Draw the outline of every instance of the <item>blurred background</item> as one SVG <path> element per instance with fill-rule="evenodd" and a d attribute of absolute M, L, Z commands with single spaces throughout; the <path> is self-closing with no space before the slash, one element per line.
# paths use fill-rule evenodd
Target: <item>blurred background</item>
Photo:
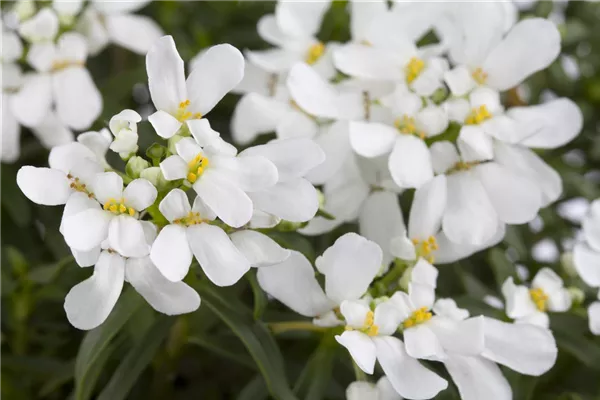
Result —
<path fill-rule="evenodd" d="M 121 328 L 87 333 L 72 328 L 64 315 L 63 300 L 70 287 L 89 276 L 89 271 L 76 266 L 58 230 L 62 208 L 37 206 L 23 197 L 14 180 L 21 165 L 46 166 L 48 153 L 27 130 L 22 137 L 22 157 L 14 164 L 2 164 L 1 171 L 1 394 L 6 400 L 55 399 L 268 399 L 268 388 L 287 384 L 299 399 L 343 399 L 346 386 L 355 378 L 344 349 L 309 333 L 279 335 L 274 341 L 260 321 L 299 319 L 277 303 L 265 310 L 266 298 L 259 289 L 252 274 L 231 288 L 200 292 L 204 303 L 194 314 L 175 318 L 157 314 L 133 290 L 124 293 L 106 325 Z M 482 300 L 485 296 L 499 296 L 499 285 L 524 264 L 532 274 L 544 265 L 553 265 L 571 285 L 583 286 L 564 260 L 579 230 L 579 222 L 590 200 L 600 197 L 600 3 L 574 1 L 570 2 L 530 2 L 521 5 L 524 15 L 548 16 L 559 25 L 563 38 L 563 54 L 550 68 L 533 76 L 513 95 L 512 103 L 536 103 L 561 95 L 575 100 L 584 112 L 585 126 L 580 136 L 563 148 L 540 153 L 563 177 L 564 193 L 560 201 L 543 211 L 531 224 L 510 228 L 503 243 L 459 263 L 440 267 L 439 295 L 457 297 L 459 305 L 487 315 L 502 316 Z M 228 42 L 241 50 L 267 48 L 255 31 L 259 17 L 274 10 L 274 2 L 231 1 L 161 2 L 153 2 L 139 12 L 156 20 L 166 33 L 173 36 L 182 57 L 186 62 L 207 46 Z M 540 378 L 526 377 L 505 370 L 517 399 L 600 399 L 600 338 L 589 335 L 584 307 L 572 313 L 557 315 L 551 322 L 560 349 L 558 362 L 552 370 Z M 153 110 L 148 91 L 144 57 L 111 45 L 86 63 L 104 98 L 104 111 L 92 130 L 107 126 L 111 116 L 128 107 L 147 117 Z M 302 251 L 312 261 L 342 233 L 357 228 L 348 224 L 325 236 L 310 240 L 292 232 L 280 232 L 278 239 L 284 246 Z M 346 41 L 349 37 L 347 3 L 335 1 L 326 16 L 319 37 L 323 41 Z M 239 97 L 230 94 L 210 114 L 211 126 L 229 140 L 229 120 Z M 147 121 L 140 124 L 140 149 L 151 146 L 154 135 Z M 459 398 L 452 386 L 437 397 L 445 399 Z M 408 193 L 401 198 L 405 214 L 411 201 Z M 124 166 L 118 157 L 113 163 Z"/>

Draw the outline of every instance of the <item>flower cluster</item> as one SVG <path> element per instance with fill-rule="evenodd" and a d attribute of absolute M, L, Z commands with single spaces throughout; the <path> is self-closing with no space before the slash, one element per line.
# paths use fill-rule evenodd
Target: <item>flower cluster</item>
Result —
<path fill-rule="evenodd" d="M 98 54 L 110 41 L 138 53 L 145 54 L 152 43 L 162 35 L 162 31 L 151 18 L 131 14 L 150 1 L 122 2 L 93 1 L 85 6 L 83 0 L 63 1 L 53 1 L 50 5 L 40 6 L 32 0 L 22 0 L 15 2 L 5 16 L 2 26 L 2 146 L 1 162 L 14 162 L 20 155 L 20 125 L 29 128 L 45 147 L 49 148 L 74 141 L 74 131 L 87 130 L 102 112 L 103 99 L 86 66 L 87 57 Z"/>

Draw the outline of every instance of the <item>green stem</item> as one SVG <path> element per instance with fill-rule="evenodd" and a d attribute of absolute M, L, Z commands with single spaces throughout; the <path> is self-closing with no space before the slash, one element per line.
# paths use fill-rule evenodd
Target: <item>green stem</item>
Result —
<path fill-rule="evenodd" d="M 368 379 L 364 371 L 361 370 L 358 366 L 354 360 L 352 360 L 352 363 L 355 375 L 357 381 L 368 381 Z"/>
<path fill-rule="evenodd" d="M 287 332 L 292 331 L 308 331 L 323 332 L 327 330 L 328 328 L 315 325 L 311 322 L 305 321 L 293 321 L 289 322 L 279 322 L 269 323 L 268 325 L 270 329 L 274 334 L 278 334 Z"/>
<path fill-rule="evenodd" d="M 402 260 L 395 259 L 393 268 L 381 279 L 375 284 L 375 289 L 379 295 L 387 295 L 390 287 L 392 284 L 396 284 L 403 274 L 408 267 L 408 263 Z"/>

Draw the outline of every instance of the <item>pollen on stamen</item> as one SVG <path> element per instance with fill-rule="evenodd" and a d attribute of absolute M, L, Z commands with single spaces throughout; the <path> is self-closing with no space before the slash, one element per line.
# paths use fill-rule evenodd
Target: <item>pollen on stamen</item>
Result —
<path fill-rule="evenodd" d="M 412 83 L 416 79 L 417 79 L 424 69 L 425 67 L 425 62 L 421 59 L 416 57 L 412 57 L 409 61 L 405 68 L 406 80 L 408 83 Z"/>

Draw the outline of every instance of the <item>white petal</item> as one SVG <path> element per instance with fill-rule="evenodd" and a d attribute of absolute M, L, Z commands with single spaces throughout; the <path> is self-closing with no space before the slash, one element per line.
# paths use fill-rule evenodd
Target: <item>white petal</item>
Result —
<path fill-rule="evenodd" d="M 318 194 L 315 188 L 305 179 L 301 178 L 297 178 L 285 182 L 281 182 L 266 190 L 258 192 L 249 193 L 255 208 L 269 213 L 288 221 L 297 222 L 305 222 L 314 217 L 318 210 L 319 206 Z"/>
<path fill-rule="evenodd" d="M 182 125 L 182 123 L 170 114 L 162 110 L 159 110 L 149 116 L 148 120 L 158 135 L 166 139 L 170 138 L 178 132 Z"/>
<path fill-rule="evenodd" d="M 52 80 L 49 74 L 29 74 L 26 77 L 23 85 L 20 90 L 9 98 L 11 109 L 14 116 L 20 123 L 28 127 L 32 127 L 40 124 L 49 112 L 52 101 Z"/>
<path fill-rule="evenodd" d="M 150 258 L 156 267 L 162 274 L 166 278 L 170 281 L 175 282 L 181 281 L 187 274 L 192 261 L 192 251 L 189 244 L 186 229 L 179 225 L 173 224 L 166 226 L 161 230 L 153 244 L 150 253 Z"/>
<path fill-rule="evenodd" d="M 549 20 L 538 18 L 531 18 L 517 23 L 502 41 L 489 55 L 483 64 L 483 68 L 488 74 L 487 84 L 500 90 L 506 90 L 517 85 L 532 74 L 547 67 L 556 59 L 560 52 L 560 34 L 555 24 Z"/>
<path fill-rule="evenodd" d="M 94 8 L 88 7 L 80 14 L 79 19 L 76 25 L 76 30 L 84 35 L 85 34 L 88 51 L 91 55 L 96 55 L 106 47 L 109 42 L 108 32 L 107 32 L 102 20 L 103 16 L 96 10 Z"/>
<path fill-rule="evenodd" d="M 331 1 L 323 1 L 321 2 L 309 2 L 305 3 L 291 2 L 282 2 L 277 4 L 275 11 L 276 20 L 280 28 L 284 34 L 295 37 L 305 37 L 315 35 L 319 30 L 323 16 L 329 7 Z"/>
<path fill-rule="evenodd" d="M 508 367 L 522 374 L 538 376 L 546 372 L 554 365 L 557 355 L 556 343 L 550 330 L 527 324 L 512 324 L 485 317 L 485 349 L 483 355 L 486 358 Z"/>
<path fill-rule="evenodd" d="M 150 249 L 146 241 L 144 230 L 140 221 L 127 215 L 121 215 L 112 219 L 109 225 L 108 236 L 109 246 L 125 257 L 141 257 L 149 255 Z"/>
<path fill-rule="evenodd" d="M 442 218 L 446 204 L 446 177 L 443 175 L 438 175 L 430 181 L 416 190 L 412 204 L 409 218 L 408 229 L 408 235 L 411 239 L 426 240 L 431 236 L 435 236 L 440 229 Z"/>
<path fill-rule="evenodd" d="M 278 172 L 276 166 L 266 158 L 262 156 L 234 157 L 222 157 L 216 156 L 210 158 L 210 167 L 218 170 L 219 174 L 227 178 L 245 192 L 254 192 L 270 188 L 278 182 Z"/>
<path fill-rule="evenodd" d="M 57 146 L 73 142 L 74 138 L 74 134 L 65 125 L 54 112 L 50 112 L 37 126 L 31 128 L 32 131 L 45 148 L 51 149 Z"/>
<path fill-rule="evenodd" d="M 139 178 L 141 179 L 136 179 L 130 182 L 124 190 L 123 195 L 126 205 L 132 207 L 137 211 L 141 211 L 144 210 L 152 205 L 156 199 L 157 195 L 157 190 L 148 180 Z"/>
<path fill-rule="evenodd" d="M 164 34 L 159 26 L 152 18 L 140 15 L 124 14 L 115 14 L 106 16 L 105 22 L 106 28 L 111 40 L 120 46 L 142 55 L 146 54 L 154 43 Z"/>
<path fill-rule="evenodd" d="M 348 386 L 346 390 L 346 400 L 359 400 L 372 399 L 379 400 L 379 395 L 377 387 L 370 383 L 365 381 L 355 381 Z M 370 4 L 369 2 L 364 4 Z"/>
<path fill-rule="evenodd" d="M 377 244 L 354 233 L 347 233 L 341 237 L 316 260 L 316 267 L 326 276 L 326 292 L 329 298 L 338 303 L 344 300 L 351 300 L 360 298 L 365 292 L 381 267 L 382 261 L 382 251 Z"/>
<path fill-rule="evenodd" d="M 165 179 L 170 181 L 180 179 L 185 179 L 187 176 L 189 168 L 187 162 L 183 158 L 178 155 L 172 155 L 160 163 L 160 167 L 163 175 Z"/>
<path fill-rule="evenodd" d="M 459 321 L 444 317 L 435 316 L 427 325 L 435 334 L 444 350 L 452 354 L 457 354 L 475 356 L 479 355 L 484 349 L 484 321 L 482 316 Z"/>
<path fill-rule="evenodd" d="M 95 265 L 97 262 L 101 253 L 101 248 L 100 246 L 88 251 L 82 251 L 71 249 L 74 258 L 77 263 L 80 267 L 87 267 Z"/>
<path fill-rule="evenodd" d="M 130 1 L 116 2 L 93 1 L 93 7 L 97 10 L 105 14 L 120 14 L 133 12 L 137 11 L 152 1 L 150 0 L 128 0 Z"/>
<path fill-rule="evenodd" d="M 443 107 L 430 105 L 418 112 L 415 119 L 417 127 L 428 137 L 436 136 L 442 133 L 447 129 L 449 122 L 448 115 Z"/>
<path fill-rule="evenodd" d="M 342 47 L 334 53 L 334 62 L 336 67 L 342 72 L 348 75 L 358 78 L 381 80 L 404 81 L 404 75 L 402 60 L 394 56 L 391 52 L 363 45 L 350 44 Z"/>
<path fill-rule="evenodd" d="M 403 342 L 396 338 L 392 337 L 376 337 L 373 341 L 376 346 L 377 358 L 385 374 L 396 391 L 405 398 L 418 399 L 429 399 L 434 397 L 441 391 L 447 388 L 448 384 L 445 380 L 419 363 L 418 361 L 407 354 Z"/>
<path fill-rule="evenodd" d="M 570 292 L 566 288 L 562 288 L 554 292 L 549 293 L 549 297 L 547 302 L 548 310 L 554 312 L 566 312 L 571 308 L 572 304 L 572 298 Z"/>
<path fill-rule="evenodd" d="M 112 141 L 112 135 L 108 129 L 104 128 L 97 132 L 95 131 L 89 131 L 81 134 L 77 136 L 77 142 L 81 143 L 93 152 L 98 160 L 104 158 Z"/>
<path fill-rule="evenodd" d="M 376 350 L 375 345 L 371 339 L 364 333 L 356 331 L 347 331 L 342 333 L 342 335 L 336 335 L 335 338 L 340 344 L 348 349 L 353 359 L 361 370 L 368 374 L 372 374 L 373 372 L 376 359 Z"/>
<path fill-rule="evenodd" d="M 296 63 L 302 61 L 302 55 L 299 51 L 277 48 L 254 51 L 244 51 L 249 63 L 256 65 L 263 70 L 267 71 L 271 74 L 282 74 L 287 72 Z"/>
<path fill-rule="evenodd" d="M 359 230 L 360 234 L 378 244 L 383 251 L 383 262 L 386 266 L 392 260 L 390 245 L 392 239 L 405 233 L 404 223 L 397 196 L 397 194 L 384 191 L 376 191 L 369 195 L 363 205 L 359 217 Z"/>
<path fill-rule="evenodd" d="M 281 247 L 277 243 L 267 236 L 261 233 L 251 230 L 242 230 L 231 234 L 230 235 L 231 240 L 238 250 L 243 254 L 253 267 L 260 267 L 269 266 L 281 263 L 287 259 L 290 255 L 290 251 Z"/>
<path fill-rule="evenodd" d="M 485 398 L 492 392 L 495 400 L 509 400 L 513 399 L 511 387 L 507 380 L 503 375 L 500 369 L 495 363 L 480 357 L 467 357 L 459 355 L 452 355 L 447 359 L 443 361 L 445 366 L 459 390 L 460 395 L 462 400 L 477 400 Z"/>
<path fill-rule="evenodd" d="M 532 288 L 541 288 L 544 292 L 548 294 L 563 288 L 563 281 L 558 274 L 548 267 L 544 267 L 538 271 L 532 281 Z"/>
<path fill-rule="evenodd" d="M 389 380 L 386 376 L 382 376 L 377 383 L 377 387 L 379 396 L 378 400 L 402 400 L 402 396 L 399 395 L 393 387 Z"/>
<path fill-rule="evenodd" d="M 526 130 L 526 138 L 520 142 L 527 147 L 538 148 L 555 148 L 563 146 L 577 136 L 581 131 L 583 123 L 583 116 L 579 107 L 572 100 L 565 98 L 560 98 L 540 105 L 525 107 L 518 107 L 512 108 L 506 113 L 519 124 L 519 128 Z"/>
<path fill-rule="evenodd" d="M 596 200 L 591 203 L 588 211 L 586 215 L 582 221 L 582 228 L 587 242 L 593 248 L 600 252 L 600 200 Z"/>
<path fill-rule="evenodd" d="M 70 127 L 77 130 L 83 130 L 88 128 L 99 116 L 102 110 L 103 102 L 102 97 L 89 72 L 85 67 L 70 67 L 54 73 L 52 81 L 57 113 L 63 122 Z"/>
<path fill-rule="evenodd" d="M 195 62 L 195 66 L 187 80 L 186 84 L 190 103 L 190 109 L 194 112 L 198 112 L 205 115 L 230 91 L 239 84 L 244 74 L 244 59 L 240 51 L 228 44 L 220 44 L 210 48 Z"/>
<path fill-rule="evenodd" d="M 192 138 L 188 137 L 184 137 L 175 144 L 176 150 L 178 155 L 187 163 L 191 161 L 199 154 L 204 154 L 202 147 Z"/>
<path fill-rule="evenodd" d="M 155 42 L 148 52 L 146 58 L 146 67 L 148 75 L 149 88 L 152 100 L 157 110 L 161 110 L 171 113 L 176 113 L 180 102 L 187 100 L 187 95 L 184 71 L 184 64 L 175 46 L 174 39 L 170 36 L 164 36 Z"/>
<path fill-rule="evenodd" d="M 279 179 L 279 183 L 297 178 L 302 177 L 325 160 L 325 155 L 317 143 L 311 139 L 305 138 L 291 138 L 285 139 L 277 140 L 264 145 L 250 147 L 242 152 L 239 156 L 263 156 L 272 162 L 277 168 Z"/>
<path fill-rule="evenodd" d="M 455 146 L 451 142 L 445 141 L 440 141 L 432 144 L 430 148 L 431 157 L 432 161 L 433 169 L 436 174 L 440 174 L 444 173 L 456 165 L 460 160 L 458 153 Z"/>
<path fill-rule="evenodd" d="M 463 124 L 466 118 L 471 111 L 471 106 L 468 100 L 464 98 L 451 98 L 442 104 L 448 115 L 449 120 Z"/>
<path fill-rule="evenodd" d="M 73 192 L 69 197 L 65 205 L 63 212 L 61 223 L 59 230 L 62 234 L 62 221 L 67 218 L 85 210 L 90 209 L 99 209 L 100 207 L 98 203 L 95 199 L 89 197 L 86 193 L 80 192 Z"/>
<path fill-rule="evenodd" d="M 408 355 L 414 358 L 427 359 L 439 359 L 445 357 L 445 353 L 436 335 L 427 325 L 421 324 L 407 329 L 403 332 L 406 351 Z"/>
<path fill-rule="evenodd" d="M 512 170 L 521 176 L 526 177 L 538 185 L 542 193 L 542 207 L 546 206 L 557 199 L 562 192 L 562 183 L 560 175 L 540 158 L 537 154 L 526 148 L 519 146 L 512 146 L 495 141 L 495 161 Z"/>
<path fill-rule="evenodd" d="M 59 31 L 59 20 L 57 14 L 49 7 L 40 10 L 36 15 L 20 24 L 19 29 L 20 35 L 30 42 L 36 42 L 48 40 L 53 40 Z"/>
<path fill-rule="evenodd" d="M 93 190 L 95 196 L 101 204 L 103 204 L 110 200 L 120 200 L 123 190 L 123 180 L 116 172 L 106 172 L 95 176 L 93 184 Z"/>
<path fill-rule="evenodd" d="M 374 323 L 378 328 L 378 336 L 390 336 L 394 334 L 398 328 L 402 320 L 402 315 L 393 302 L 388 300 L 376 306 L 374 313 Z"/>
<path fill-rule="evenodd" d="M 428 285 L 420 282 L 414 281 L 409 283 L 408 292 L 409 298 L 412 306 L 416 309 L 423 307 L 431 309 L 435 301 L 435 286 Z"/>
<path fill-rule="evenodd" d="M 237 104 L 232 118 L 231 129 L 234 141 L 242 145 L 247 145 L 253 142 L 258 135 L 273 132 L 289 111 L 288 105 L 276 99 L 255 93 L 248 93 L 239 100 Z"/>
<path fill-rule="evenodd" d="M 471 255 L 474 253 L 497 244 L 504 238 L 505 232 L 505 224 L 500 224 L 496 232 L 491 239 L 481 245 L 459 244 L 453 242 L 449 240 L 442 230 L 436 237 L 438 248 L 439 249 L 434 252 L 436 264 L 445 264 L 455 262 Z"/>
<path fill-rule="evenodd" d="M 98 209 L 89 209 L 64 219 L 61 224 L 64 237 L 68 246 L 80 251 L 89 251 L 98 246 L 107 238 L 109 223 L 113 216 L 111 213 Z"/>
<path fill-rule="evenodd" d="M 91 277 L 75 286 L 70 290 L 65 299 L 64 308 L 70 323 L 78 329 L 88 330 L 96 327 L 106 320 L 120 296 L 124 280 L 124 269 L 125 261 L 120 255 L 103 252 L 100 257 L 94 269 L 94 273 Z"/>
<path fill-rule="evenodd" d="M 185 283 L 181 282 L 172 282 L 166 279 L 152 263 L 148 257 L 142 258 L 131 258 L 127 260 L 125 271 L 126 278 L 131 284 L 155 310 L 168 315 L 177 315 L 195 311 L 200 305 L 200 298 L 197 292 Z"/>
<path fill-rule="evenodd" d="M 447 176 L 447 203 L 442 222 L 444 232 L 451 241 L 462 244 L 480 245 L 489 240 L 497 232 L 498 220 L 496 212 L 484 188 L 478 179 L 468 171 Z"/>
<path fill-rule="evenodd" d="M 257 275 L 258 281 L 262 289 L 294 311 L 302 315 L 310 317 L 318 316 L 330 310 L 335 306 L 332 303 L 326 296 L 316 279 L 314 270 L 305 256 L 296 251 L 291 251 L 289 258 L 280 264 L 271 267 L 258 269 Z"/>
<path fill-rule="evenodd" d="M 506 313 L 509 317 L 514 319 L 518 318 L 522 318 L 537 312 L 536 304 L 532 300 L 529 291 L 527 287 L 514 284 L 512 276 L 510 277 L 502 284 L 502 292 L 506 302 Z"/>
<path fill-rule="evenodd" d="M 482 126 L 474 126 L 466 125 L 461 128 L 457 143 L 462 158 L 465 162 L 480 161 L 485 161 L 493 158 L 493 139 L 483 131 Z"/>
<path fill-rule="evenodd" d="M 159 205 L 159 210 L 168 221 L 172 222 L 176 219 L 178 219 L 186 216 L 191 210 L 190 204 L 187 195 L 180 189 L 174 189 L 169 192 L 162 200 Z"/>
<path fill-rule="evenodd" d="M 415 247 L 413 243 L 409 238 L 404 235 L 392 239 L 390 243 L 390 252 L 393 256 L 398 258 L 402 260 L 416 260 L 416 252 Z"/>
<path fill-rule="evenodd" d="M 16 179 L 17 184 L 26 197 L 37 204 L 48 205 L 54 205 L 65 204 L 72 192 L 69 181 L 64 173 L 58 170 L 47 168 L 39 168 L 28 166 L 24 166 L 19 169 Z"/>
<path fill-rule="evenodd" d="M 574 265 L 579 275 L 583 280 L 586 283 L 591 286 L 596 287 L 600 286 L 600 252 L 596 251 L 585 243 L 577 243 L 574 248 Z"/>
<path fill-rule="evenodd" d="M 224 231 L 219 227 L 207 224 L 193 225 L 187 229 L 187 234 L 191 249 L 207 277 L 217 286 L 229 286 L 235 284 L 250 268 L 250 263 L 234 245 Z"/>
<path fill-rule="evenodd" d="M 589 326 L 591 332 L 595 335 L 600 335 L 600 302 L 596 301 L 591 304 L 588 308 L 588 312 Z"/>
<path fill-rule="evenodd" d="M 1 99 L 2 124 L 1 127 L 2 131 L 0 161 L 7 163 L 11 163 L 17 160 L 20 154 L 20 128 L 18 122 L 10 109 L 10 97 L 3 93 Z"/>
<path fill-rule="evenodd" d="M 430 286 L 434 288 L 438 285 L 437 284 L 438 270 L 432 265 L 422 258 L 419 259 L 413 268 L 411 274 L 411 282 L 417 283 Z"/>
<path fill-rule="evenodd" d="M 356 329 L 362 328 L 364 324 L 368 313 L 371 311 L 370 308 L 366 302 L 359 300 L 344 300 L 340 305 L 340 311 L 344 318 L 347 325 Z"/>
<path fill-rule="evenodd" d="M 259 20 L 257 24 L 257 31 L 260 37 L 271 45 L 280 47 L 284 46 L 285 40 L 287 39 L 286 36 L 281 30 L 278 25 L 274 14 L 268 14 L 262 16 Z"/>
<path fill-rule="evenodd" d="M 350 142 L 354 150 L 360 155 L 366 157 L 377 157 L 389 153 L 393 148 L 397 138 L 401 138 L 399 132 L 392 127 L 380 123 L 362 122 L 349 122 Z"/>
<path fill-rule="evenodd" d="M 496 163 L 492 162 L 483 164 L 476 167 L 476 173 L 479 175 L 481 183 L 485 189 L 500 221 L 511 224 L 517 224 L 529 222 L 534 219 L 542 205 L 541 193 L 538 187 L 531 180 L 516 173 Z"/>
<path fill-rule="evenodd" d="M 451 92 L 455 96 L 462 96 L 470 92 L 477 85 L 467 67 L 463 65 L 459 65 L 453 69 L 444 73 L 444 80 L 448 86 Z"/>
<path fill-rule="evenodd" d="M 399 135 L 389 158 L 389 169 L 395 183 L 402 188 L 418 188 L 433 178 L 433 173 L 431 157 L 429 150 L 423 140 L 411 135 Z"/>
<path fill-rule="evenodd" d="M 305 138 L 314 138 L 318 133 L 320 129 L 316 119 L 299 110 L 288 110 L 276 125 L 274 130 L 278 139 Z M 259 118 L 254 117 L 255 120 Z"/>

